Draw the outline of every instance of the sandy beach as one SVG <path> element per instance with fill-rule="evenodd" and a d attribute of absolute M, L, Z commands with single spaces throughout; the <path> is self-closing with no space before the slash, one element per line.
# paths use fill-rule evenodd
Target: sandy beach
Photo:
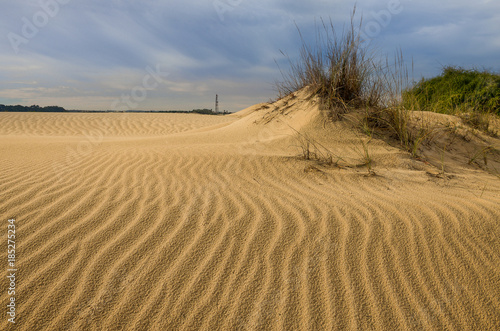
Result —
<path fill-rule="evenodd" d="M 430 147 L 420 161 L 383 140 L 360 135 L 344 121 L 331 122 L 314 101 L 299 95 L 286 98 L 272 104 L 260 104 L 227 116 L 180 114 L 0 113 L 0 216 L 2 238 L 7 235 L 7 219 L 16 219 L 16 330 L 471 330 L 500 330 L 500 177 L 466 160 L 474 151 L 475 142 L 500 149 L 499 139 L 490 137 L 459 139 L 442 153 Z M 333 165 L 299 158 L 308 139 L 331 156 Z M 14 329 L 5 314 L 9 296 L 6 289 L 0 293 L 3 308 L 0 330 Z M 434 113 L 429 119 L 432 123 L 457 121 Z M 490 169 L 500 169 L 494 155 L 485 162 Z M 5 240 L 0 259 L 8 261 Z"/>

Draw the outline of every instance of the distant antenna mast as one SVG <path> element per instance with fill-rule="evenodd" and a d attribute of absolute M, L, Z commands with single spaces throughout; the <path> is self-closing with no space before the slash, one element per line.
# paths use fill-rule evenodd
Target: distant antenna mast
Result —
<path fill-rule="evenodd" d="M 215 109 L 215 113 L 219 113 L 219 107 L 218 94 L 216 94 Z"/>

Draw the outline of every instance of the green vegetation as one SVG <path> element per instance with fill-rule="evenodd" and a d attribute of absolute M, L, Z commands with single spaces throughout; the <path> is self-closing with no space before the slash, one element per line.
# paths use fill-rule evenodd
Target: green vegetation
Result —
<path fill-rule="evenodd" d="M 62 107 L 56 106 L 51 106 L 41 107 L 37 105 L 28 106 L 16 105 L 6 105 L 0 104 L 0 112 L 63 112 L 67 111 Z"/>
<path fill-rule="evenodd" d="M 487 71 L 469 70 L 457 67 L 448 66 L 444 68 L 441 75 L 431 79 L 423 80 L 403 95 L 405 101 L 415 102 L 420 110 L 428 110 L 441 113 L 452 114 L 467 112 L 494 113 L 500 116 L 500 76 Z"/>
<path fill-rule="evenodd" d="M 194 109 L 190 112 L 201 114 L 212 115 L 224 115 L 229 113 L 225 111 L 225 109 L 223 113 L 219 113 L 215 112 L 211 109 Z"/>
<path fill-rule="evenodd" d="M 363 41 L 360 33 L 361 25 L 354 24 L 355 7 L 349 25 L 338 35 L 332 23 L 326 24 L 323 20 L 316 32 L 316 37 L 312 43 L 304 39 L 299 29 L 301 45 L 298 61 L 292 61 L 289 57 L 289 70 L 281 71 L 282 80 L 275 83 L 279 99 L 307 87 L 313 95 L 320 97 L 322 109 L 328 110 L 333 120 L 354 119 L 354 125 L 370 137 L 374 135 L 397 143 L 414 157 L 419 157 L 421 146 L 430 142 L 436 134 L 435 129 L 423 119 L 422 114 L 413 111 L 432 111 L 458 115 L 470 126 L 490 133 L 490 114 L 500 114 L 500 76 L 486 71 L 468 70 L 447 66 L 440 77 L 422 81 L 412 85 L 408 68 L 405 63 L 402 51 L 397 52 L 393 62 L 387 57 L 379 57 L 371 48 L 370 43 Z M 303 145 L 304 158 L 310 158 L 311 141 Z M 371 160 L 367 149 L 363 146 L 367 160 Z"/>

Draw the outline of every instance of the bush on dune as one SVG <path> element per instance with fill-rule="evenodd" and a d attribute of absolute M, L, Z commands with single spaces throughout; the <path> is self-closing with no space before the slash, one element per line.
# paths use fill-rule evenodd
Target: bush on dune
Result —
<path fill-rule="evenodd" d="M 475 112 L 492 113 L 500 115 L 500 76 L 487 71 L 469 70 L 457 67 L 448 66 L 444 68 L 440 76 L 430 79 L 420 81 L 415 87 L 405 93 L 405 99 L 412 98 L 416 100 L 418 107 L 422 110 L 430 110 L 441 113 L 452 114 L 471 111 Z"/>
<path fill-rule="evenodd" d="M 289 65 L 288 71 L 281 71 L 282 79 L 275 84 L 280 98 L 308 87 L 313 95 L 319 96 L 323 109 L 327 109 L 334 120 L 344 118 L 347 113 L 363 110 L 364 116 L 361 125 L 364 131 L 369 134 L 376 132 L 388 132 L 399 141 L 402 147 L 416 156 L 420 145 L 432 137 L 427 126 L 416 127 L 412 121 L 411 113 L 415 110 L 435 111 L 456 114 L 456 110 L 471 110 L 500 114 L 500 76 L 489 73 L 450 67 L 445 68 L 442 76 L 429 80 L 423 80 L 417 84 L 411 83 L 408 69 L 404 62 L 402 51 L 398 52 L 393 62 L 387 57 L 380 57 L 373 51 L 369 42 L 362 40 L 361 33 L 362 19 L 358 25 L 354 23 L 356 8 L 353 9 L 349 25 L 338 35 L 331 21 L 327 24 L 322 19 L 320 27 L 316 29 L 316 36 L 312 43 L 306 40 L 298 28 L 301 41 L 300 53 L 297 60 L 288 59 Z"/>

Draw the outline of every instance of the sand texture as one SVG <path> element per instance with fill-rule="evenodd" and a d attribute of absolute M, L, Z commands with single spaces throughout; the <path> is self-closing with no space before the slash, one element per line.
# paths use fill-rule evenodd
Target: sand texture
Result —
<path fill-rule="evenodd" d="M 429 146 L 424 163 L 379 139 L 363 137 L 342 121 L 331 122 L 313 100 L 299 95 L 283 99 L 274 104 L 260 104 L 227 117 L 186 114 L 58 114 L 0 113 L 0 194 L 1 236 L 6 239 L 8 218 L 15 218 L 17 251 L 16 330 L 500 330 L 500 179 L 490 170 L 500 165 L 492 152 L 487 167 L 480 162 L 467 162 L 466 157 L 484 144 L 500 150 L 499 139 L 488 137 L 458 139 L 457 145 L 450 145 L 445 136 L 436 136 L 435 147 Z M 331 153 L 333 165 L 299 159 L 305 137 L 315 143 L 315 154 Z M 0 330 L 12 329 L 3 307 Z M 0 299 L 4 308 L 8 299 L 4 276 Z M 6 241 L 2 239 L 1 263 L 7 260 Z M 372 163 L 372 174 L 367 170 L 365 145 Z M 450 147 L 439 153 L 442 143 Z"/>

